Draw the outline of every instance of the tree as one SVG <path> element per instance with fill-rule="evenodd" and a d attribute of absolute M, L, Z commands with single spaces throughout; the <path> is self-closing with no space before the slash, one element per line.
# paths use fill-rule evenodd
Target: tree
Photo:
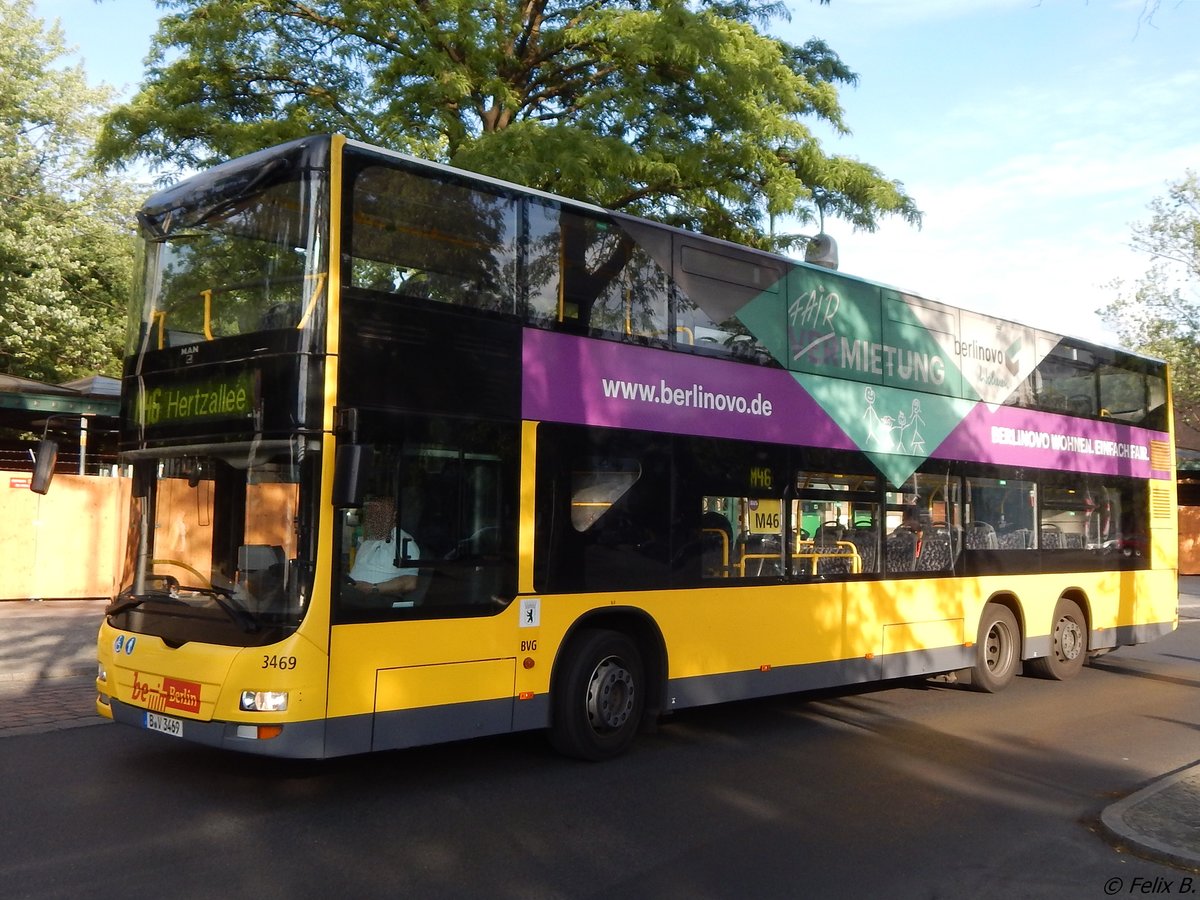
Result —
<path fill-rule="evenodd" d="M 118 374 L 132 264 L 132 235 L 126 221 L 134 206 L 131 187 L 102 175 L 89 160 L 100 111 L 109 96 L 105 90 L 88 88 L 81 68 L 63 68 L 58 63 L 65 53 L 60 30 L 33 17 L 31 0 L 0 0 L 0 26 L 6 38 L 0 45 L 0 71 L 5 87 L 0 93 L 0 293 L 0 372 L 54 382 L 94 373 Z"/>
<path fill-rule="evenodd" d="M 106 165 L 143 159 L 158 167 L 199 167 L 304 134 L 328 130 L 490 175 L 721 236 L 779 248 L 792 239 L 769 236 L 765 224 L 785 213 L 808 225 L 826 212 L 872 230 L 881 216 L 895 214 L 916 225 L 921 215 L 902 185 L 856 159 L 825 154 L 804 121 L 811 118 L 846 133 L 836 89 L 858 77 L 819 39 L 792 46 L 755 28 L 787 12 L 783 3 L 770 0 L 521 0 L 160 0 L 167 10 L 152 44 L 141 91 L 106 117 L 96 153 Z"/>
<path fill-rule="evenodd" d="M 1176 417 L 1189 427 L 1200 430 L 1200 282 L 1200 180 L 1195 172 L 1188 171 L 1182 179 L 1168 185 L 1168 193 L 1150 203 L 1151 218 L 1149 223 L 1134 224 L 1131 246 L 1149 255 L 1152 265 L 1131 290 L 1123 283 L 1114 284 L 1119 296 L 1100 313 L 1122 340 L 1138 350 L 1164 358 L 1171 363 Z"/>

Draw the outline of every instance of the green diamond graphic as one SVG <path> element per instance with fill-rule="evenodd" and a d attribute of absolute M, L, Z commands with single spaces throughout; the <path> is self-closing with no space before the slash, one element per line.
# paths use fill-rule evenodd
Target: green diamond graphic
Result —
<path fill-rule="evenodd" d="M 795 379 L 869 458 L 893 486 L 901 486 L 976 405 L 974 401 L 888 387 L 836 380 L 804 373 L 792 373 Z"/>

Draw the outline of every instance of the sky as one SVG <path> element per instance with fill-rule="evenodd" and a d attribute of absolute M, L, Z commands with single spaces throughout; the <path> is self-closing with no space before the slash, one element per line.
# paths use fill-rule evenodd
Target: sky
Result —
<path fill-rule="evenodd" d="M 814 127 L 827 152 L 858 158 L 903 184 L 925 216 L 921 229 L 889 219 L 874 233 L 854 232 L 846 222 L 826 221 L 826 230 L 838 242 L 841 271 L 882 282 L 922 296 L 1019 321 L 1051 331 L 1113 344 L 1117 338 L 1095 313 L 1115 297 L 1112 281 L 1134 282 L 1150 262 L 1129 247 L 1133 223 L 1149 221 L 1148 205 L 1190 169 L 1200 169 L 1200 121 L 1195 102 L 1200 93 L 1200 0 L 1161 0 L 1149 19 L 1146 0 L 834 0 L 828 7 L 811 0 L 786 0 L 792 18 L 773 23 L 768 30 L 792 42 L 821 38 L 859 75 L 858 85 L 840 91 L 849 136 Z M 35 15 L 48 20 L 57 18 L 92 84 L 106 83 L 128 95 L 136 88 L 159 12 L 151 0 L 35 0 Z"/>

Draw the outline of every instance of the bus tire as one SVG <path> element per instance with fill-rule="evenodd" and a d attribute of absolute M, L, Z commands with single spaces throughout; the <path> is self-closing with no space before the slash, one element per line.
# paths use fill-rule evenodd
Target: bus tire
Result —
<path fill-rule="evenodd" d="M 608 630 L 587 630 L 580 634 L 569 646 L 554 688 L 550 740 L 555 749 L 568 756 L 595 761 L 612 758 L 627 750 L 637 733 L 646 699 L 646 686 L 643 660 L 635 642 L 624 633 Z"/>
<path fill-rule="evenodd" d="M 1016 675 L 1020 659 L 1020 634 L 1017 622 L 1012 612 L 1006 607 L 996 603 L 989 603 L 984 609 L 980 622 L 975 650 L 976 661 L 971 673 L 971 687 L 978 692 L 994 693 L 1006 688 Z"/>
<path fill-rule="evenodd" d="M 1028 671 L 1035 676 L 1060 681 L 1076 676 L 1084 664 L 1087 654 L 1087 628 L 1086 621 L 1078 604 L 1071 600 L 1062 597 L 1056 605 L 1051 630 L 1051 647 L 1048 656 L 1028 660 Z"/>

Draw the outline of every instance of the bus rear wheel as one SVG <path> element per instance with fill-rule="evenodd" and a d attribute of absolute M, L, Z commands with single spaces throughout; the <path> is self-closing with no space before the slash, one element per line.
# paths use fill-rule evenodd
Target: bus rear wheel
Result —
<path fill-rule="evenodd" d="M 1053 618 L 1050 651 L 1048 656 L 1030 660 L 1028 666 L 1030 673 L 1040 677 L 1055 680 L 1066 680 L 1078 674 L 1086 658 L 1087 648 L 1087 626 L 1081 610 L 1076 602 L 1064 598 L 1057 602 Z"/>
<path fill-rule="evenodd" d="M 578 758 L 596 761 L 610 758 L 625 752 L 636 736 L 645 702 L 644 664 L 637 646 L 626 634 L 608 630 L 588 630 L 575 639 L 568 649 L 562 673 L 556 680 L 552 705 L 551 744 L 561 753 Z"/>
<path fill-rule="evenodd" d="M 975 664 L 971 672 L 971 686 L 974 690 L 987 693 L 995 693 L 1005 688 L 1015 677 L 1019 663 L 1020 634 L 1016 619 L 1009 608 L 993 603 L 986 606 L 981 618 L 975 650 Z"/>

